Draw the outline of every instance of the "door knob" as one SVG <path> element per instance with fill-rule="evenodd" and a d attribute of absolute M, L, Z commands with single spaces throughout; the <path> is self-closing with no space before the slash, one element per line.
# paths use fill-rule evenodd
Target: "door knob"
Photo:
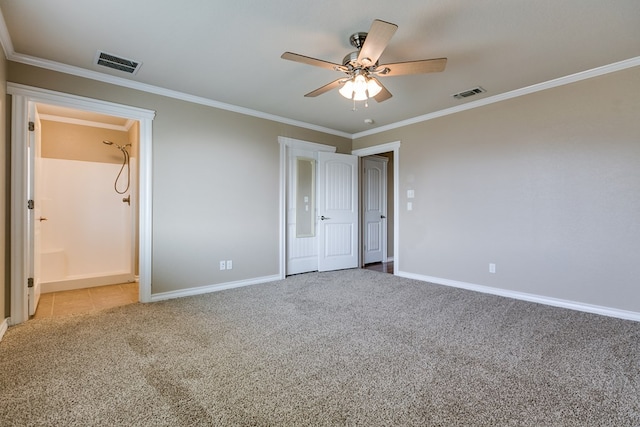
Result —
<path fill-rule="evenodd" d="M 322 220 L 326 220 L 330 219 L 329 217 L 325 217 L 323 214 L 320 218 Z"/>
<path fill-rule="evenodd" d="M 45 217 L 39 217 L 39 221 L 42 222 L 42 221 L 46 221 L 49 219 Z"/>
<path fill-rule="evenodd" d="M 385 219 L 387 217 L 385 215 L 381 215 L 380 217 L 381 219 Z"/>

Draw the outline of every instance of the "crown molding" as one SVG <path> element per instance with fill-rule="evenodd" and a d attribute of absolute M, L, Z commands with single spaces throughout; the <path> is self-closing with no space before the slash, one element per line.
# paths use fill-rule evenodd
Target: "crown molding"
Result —
<path fill-rule="evenodd" d="M 342 137 L 352 139 L 352 134 L 321 126 L 316 125 L 234 105 L 220 102 L 210 99 L 142 83 L 81 68 L 22 54 L 16 53 L 3 15 L 0 9 L 0 43 L 7 59 L 11 61 L 85 78 L 167 97 L 225 110 L 294 126 Z"/>
<path fill-rule="evenodd" d="M 634 67 L 640 65 L 640 56 L 607 65 L 580 72 L 541 83 L 533 85 L 474 101 L 458 106 L 419 116 L 369 130 L 353 134 L 351 139 L 355 139 L 422 122 L 449 115 L 518 97 L 584 80 Z"/>
<path fill-rule="evenodd" d="M 485 98 L 458 106 L 415 117 L 365 131 L 352 134 L 251 109 L 221 102 L 206 98 L 105 74 L 98 72 L 26 55 L 15 52 L 2 12 L 0 10 L 0 43 L 8 60 L 85 78 L 154 94 L 251 116 L 329 134 L 346 138 L 353 140 L 359 138 L 372 135 L 472 109 L 556 87 L 619 71 L 640 65 L 640 56 L 599 67 Z"/>
<path fill-rule="evenodd" d="M 4 17 L 0 9 L 0 43 L 7 59 L 14 54 L 14 49 L 11 38 L 8 31 Z"/>
<path fill-rule="evenodd" d="M 351 134 L 333 129 L 307 123 L 251 109 L 217 101 L 210 99 L 152 85 L 138 82 L 90 70 L 22 54 L 14 53 L 6 56 L 11 61 L 46 69 L 102 82 L 171 98 L 202 105 L 242 114 L 268 120 L 321 132 L 351 139 Z"/>

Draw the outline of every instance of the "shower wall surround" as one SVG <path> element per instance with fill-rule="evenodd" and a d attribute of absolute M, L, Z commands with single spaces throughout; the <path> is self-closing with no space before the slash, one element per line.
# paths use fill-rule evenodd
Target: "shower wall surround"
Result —
<path fill-rule="evenodd" d="M 133 207 L 121 200 L 128 195 L 117 194 L 113 189 L 113 181 L 120 168 L 118 164 L 42 158 L 40 170 L 42 182 L 41 197 L 41 216 L 48 220 L 40 222 L 40 240 L 41 264 L 40 275 L 43 292 L 49 292 L 130 281 L 134 280 L 132 247 L 133 237 Z"/>

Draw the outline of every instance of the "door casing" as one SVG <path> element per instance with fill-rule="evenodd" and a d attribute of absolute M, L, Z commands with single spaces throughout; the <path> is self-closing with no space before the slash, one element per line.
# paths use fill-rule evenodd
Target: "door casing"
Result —
<path fill-rule="evenodd" d="M 152 223 L 152 122 L 155 115 L 154 111 L 88 98 L 7 82 L 7 91 L 12 97 L 11 150 L 11 259 L 10 263 L 11 279 L 10 317 L 9 324 L 14 325 L 28 320 L 28 300 L 27 285 L 29 258 L 29 252 L 27 247 L 29 227 L 27 220 L 28 180 L 28 158 L 27 145 L 29 137 L 28 122 L 32 120 L 29 113 L 29 105 L 36 103 L 48 104 L 127 118 L 140 121 L 139 212 L 139 274 L 140 278 L 139 297 L 140 302 L 151 302 Z"/>
<path fill-rule="evenodd" d="M 393 275 L 397 274 L 400 262 L 400 255 L 399 251 L 400 239 L 399 215 L 400 211 L 399 196 L 400 198 L 400 182 L 399 178 L 400 172 L 400 151 L 401 141 L 395 141 L 360 149 L 352 150 L 352 154 L 363 157 L 380 154 L 388 152 L 393 152 L 393 213 L 394 211 L 393 228 L 394 231 L 393 236 Z"/>

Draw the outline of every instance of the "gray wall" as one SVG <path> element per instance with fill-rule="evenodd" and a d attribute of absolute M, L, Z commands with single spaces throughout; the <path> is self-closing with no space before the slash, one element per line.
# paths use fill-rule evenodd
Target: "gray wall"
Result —
<path fill-rule="evenodd" d="M 279 152 L 278 135 L 337 146 L 339 152 L 350 152 L 351 140 L 279 123 L 67 75 L 17 63 L 9 62 L 8 81 L 154 110 L 158 113 L 153 123 L 153 241 L 152 292 L 157 293 L 278 274 L 279 214 Z M 218 260 L 233 260 L 233 271 L 219 271 Z"/>
<path fill-rule="evenodd" d="M 609 307 L 640 312 L 640 114 L 640 68 L 629 69 L 355 140 L 354 149 L 400 140 L 400 232 L 399 269 L 404 272 Z M 412 212 L 406 209 L 408 188 L 415 191 Z M 496 274 L 489 274 L 488 263 L 496 263 Z"/>
<path fill-rule="evenodd" d="M 638 67 L 355 140 L 353 149 L 400 140 L 400 234 L 399 269 L 410 273 L 640 312 L 640 293 L 638 289 L 640 241 L 640 142 L 640 101 L 635 96 L 640 80 Z M 9 81 L 155 110 L 153 160 L 153 293 L 277 274 L 278 226 L 278 135 L 338 146 L 338 152 L 349 152 L 352 147 L 347 139 L 10 62 L 8 73 Z M 234 270 L 218 272 L 217 262 L 222 259 L 234 259 Z M 406 189 L 415 190 L 414 211 L 406 211 Z M 497 274 L 488 274 L 488 263 L 497 263 Z"/>

